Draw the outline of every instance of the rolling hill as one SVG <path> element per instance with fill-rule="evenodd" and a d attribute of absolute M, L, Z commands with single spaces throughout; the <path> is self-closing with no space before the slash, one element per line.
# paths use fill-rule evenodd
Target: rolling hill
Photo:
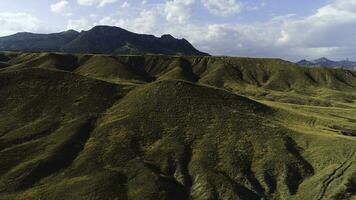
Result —
<path fill-rule="evenodd" d="M 170 35 L 163 35 L 160 37 L 156 37 L 152 35 L 137 34 L 118 27 L 104 26 L 97 26 L 87 31 L 78 32 L 73 30 L 57 33 L 50 34 L 20 33 L 4 37 L 0 37 L 0 51 L 36 52 L 56 52 L 79 53 L 112 54 L 155 54 L 178 55 L 191 55 L 208 56 L 208 54 L 201 52 L 196 49 L 185 39 L 177 39 Z"/>
<path fill-rule="evenodd" d="M 52 53 L 0 53 L 0 115 L 0 199 L 243 199 L 356 199 L 356 72 L 340 69 L 305 68 L 289 62 L 277 59 L 267 59 L 191 56 L 166 56 L 160 55 L 128 56 Z"/>

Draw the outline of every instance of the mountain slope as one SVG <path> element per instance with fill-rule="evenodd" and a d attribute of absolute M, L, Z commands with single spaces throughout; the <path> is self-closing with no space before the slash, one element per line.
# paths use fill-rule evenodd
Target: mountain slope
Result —
<path fill-rule="evenodd" d="M 4 37 L 0 37 L 0 51 L 13 51 L 36 52 L 56 52 L 79 53 L 115 54 L 156 54 L 179 55 L 194 55 L 207 56 L 208 54 L 198 51 L 185 39 L 177 39 L 169 35 L 163 35 L 162 37 L 158 38 L 152 35 L 136 34 L 120 28 L 119 27 L 101 26 L 97 26 L 88 31 L 77 32 L 72 30 L 60 33 L 48 34 L 18 33 L 14 35 Z"/>
<path fill-rule="evenodd" d="M 285 135 L 283 128 L 273 128 L 263 125 L 264 117 L 274 112 L 270 109 L 258 103 L 222 90 L 204 87 L 181 81 L 167 81 L 154 83 L 134 90 L 111 106 L 105 113 L 101 114 L 113 99 L 104 100 L 106 95 L 115 94 L 114 86 L 103 84 L 103 88 L 95 90 L 101 92 L 100 98 L 107 103 L 97 108 L 93 106 L 85 112 L 79 114 L 82 105 L 100 105 L 91 94 L 86 92 L 83 88 L 93 89 L 91 85 L 94 81 L 85 80 L 77 86 L 80 93 L 65 88 L 52 89 L 48 99 L 43 99 L 41 93 L 55 86 L 55 72 L 32 69 L 17 72 L 17 78 L 11 81 L 22 80 L 23 86 L 18 92 L 26 91 L 37 97 L 30 99 L 17 99 L 12 103 L 6 101 L 4 107 L 9 110 L 15 103 L 18 108 L 16 113 L 2 113 L 8 121 L 2 121 L 0 130 L 10 130 L 1 132 L 1 159 L 16 153 L 16 158 L 3 161 L 0 190 L 9 194 L 9 198 L 63 198 L 63 192 L 71 188 L 80 188 L 80 191 L 66 192 L 66 198 L 87 198 L 107 199 L 116 194 L 108 191 L 125 192 L 129 199 L 158 199 L 204 198 L 223 198 L 258 199 L 262 196 L 271 195 L 259 184 L 264 184 L 267 189 L 275 183 L 263 177 L 263 173 L 271 173 L 272 177 L 284 176 L 289 186 L 277 189 L 276 195 L 294 194 L 299 183 L 313 172 L 311 166 L 289 149 L 295 147 L 287 141 L 292 140 Z M 274 163 L 286 169 L 272 172 L 262 171 L 256 171 L 260 177 L 249 172 L 251 165 L 266 166 L 268 162 L 271 169 L 276 168 L 269 164 Z M 284 156 L 277 158 L 254 161 L 254 157 L 260 157 L 260 152 L 272 147 Z M 68 74 L 64 74 L 62 84 L 66 85 L 81 78 Z M 6 87 L 1 90 L 1 98 L 11 98 L 14 93 L 6 93 L 14 90 Z M 256 122 L 261 133 L 256 135 L 248 128 Z M 15 74 L 11 72 L 2 74 L 1 80 L 9 78 Z M 46 121 L 53 122 L 47 128 L 37 125 Z M 65 96 L 67 100 L 62 105 L 54 103 Z M 35 115 L 20 104 L 33 107 Z M 210 184 L 218 184 L 222 188 L 216 191 Z M 286 175 L 298 174 L 301 178 L 295 179 Z M 220 155 L 220 158 L 208 157 L 208 154 Z M 10 193 L 25 191 L 19 196 Z M 112 180 L 112 183 L 101 184 L 105 180 Z M 90 95 L 78 101 L 81 95 Z M 89 192 L 93 186 L 97 193 Z M 31 79 L 27 78 L 29 73 L 34 74 Z M 221 129 L 223 124 L 231 128 Z M 233 151 L 239 145 L 240 152 Z M 88 186 L 83 186 L 83 182 L 90 182 Z M 15 121 L 24 123 L 16 123 L 18 127 L 13 127 Z M 46 112 L 56 109 L 61 112 Z M 30 117 L 34 122 L 25 122 Z M 54 160 L 60 156 L 64 160 Z M 293 163 L 293 169 L 288 167 Z M 46 102 L 41 104 L 35 101 Z"/>
<path fill-rule="evenodd" d="M 134 84 L 141 83 L 147 83 L 157 80 L 162 80 L 179 79 L 209 85 L 226 89 L 238 94 L 259 99 L 272 100 L 289 103 L 315 105 L 332 106 L 343 106 L 339 103 L 350 103 L 355 102 L 356 98 L 355 90 L 356 86 L 356 73 L 352 71 L 337 69 L 327 69 L 300 67 L 298 65 L 285 61 L 277 59 L 262 59 L 240 58 L 214 57 L 174 56 L 157 56 L 153 55 L 139 56 L 115 56 L 93 55 L 79 55 L 48 53 L 36 54 L 38 53 L 28 53 L 24 54 L 18 54 L 5 63 L 8 67 L 1 69 L 1 71 L 8 71 L 34 67 L 64 70 L 91 77 L 116 83 L 130 82 Z"/>
<path fill-rule="evenodd" d="M 77 55 L 50 53 L 35 53 L 17 54 L 11 53 L 0 56 L 8 66 L 0 70 L 0 172 L 0 199 L 204 199 L 353 199 L 356 194 L 356 137 L 356 101 L 351 98 L 346 103 L 343 95 L 355 95 L 356 76 L 354 72 L 340 69 L 318 69 L 302 68 L 292 63 L 276 59 L 231 58 L 223 57 L 159 56 L 152 55 L 134 56 Z M 308 97 L 321 94 L 326 95 L 318 97 L 320 101 L 331 102 L 328 106 L 311 106 Z M 301 100 L 292 104 L 283 102 L 288 98 Z"/>
<path fill-rule="evenodd" d="M 75 31 L 72 30 L 64 32 L 51 34 L 39 34 L 29 33 L 23 32 L 25 33 L 19 33 L 9 36 L 4 37 L 0 37 L 0 51 L 21 51 L 40 52 L 55 51 L 59 52 L 63 46 L 77 37 L 78 37 L 79 33 Z"/>

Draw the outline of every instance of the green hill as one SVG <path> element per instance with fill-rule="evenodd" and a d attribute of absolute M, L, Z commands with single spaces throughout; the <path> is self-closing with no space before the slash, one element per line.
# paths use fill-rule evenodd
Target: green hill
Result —
<path fill-rule="evenodd" d="M 356 99 L 355 91 L 356 85 L 356 73 L 352 71 L 337 69 L 307 68 L 300 67 L 295 64 L 285 61 L 277 59 L 258 59 L 246 58 L 212 57 L 172 56 L 158 56 L 154 55 L 138 56 L 78 55 L 52 53 L 43 53 L 41 54 L 31 53 L 21 54 L 7 62 L 10 66 L 2 71 L 9 71 L 32 67 L 47 68 L 63 70 L 90 77 L 109 81 L 117 83 L 123 82 L 142 83 L 148 83 L 155 80 L 165 80 L 176 79 L 190 81 L 196 83 L 205 84 L 226 89 L 235 93 L 257 99 L 266 100 L 270 100 L 288 103 L 329 106 L 333 105 L 342 106 L 341 103 L 353 103 Z"/>
<path fill-rule="evenodd" d="M 289 62 L 277 59 L 177 56 L 118 56 L 46 53 L 2 53 L 0 59 L 4 65 L 0 71 L 0 173 L 0 199 L 244 199 L 355 199 L 356 193 L 356 132 L 356 72 L 338 69 L 303 68 Z"/>

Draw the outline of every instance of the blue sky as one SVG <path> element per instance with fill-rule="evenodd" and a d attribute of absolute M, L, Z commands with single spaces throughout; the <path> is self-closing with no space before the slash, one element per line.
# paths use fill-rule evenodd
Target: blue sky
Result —
<path fill-rule="evenodd" d="M 277 57 L 294 61 L 304 58 L 311 59 L 324 56 L 334 59 L 344 59 L 348 58 L 356 60 L 356 39 L 356 0 L 240 0 L 106 0 L 2 0 L 0 8 L 0 36 L 26 31 L 44 33 L 57 32 L 69 29 L 82 30 L 87 30 L 96 25 L 110 25 L 119 26 L 135 32 L 153 34 L 158 36 L 167 33 L 179 38 L 186 38 L 199 49 L 215 55 L 246 56 L 255 57 Z"/>

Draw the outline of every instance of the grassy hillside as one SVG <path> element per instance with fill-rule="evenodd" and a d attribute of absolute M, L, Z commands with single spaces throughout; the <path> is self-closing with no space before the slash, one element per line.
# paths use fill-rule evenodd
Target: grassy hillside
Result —
<path fill-rule="evenodd" d="M 255 99 L 275 101 L 288 103 L 327 106 L 344 106 L 343 103 L 353 103 L 356 99 L 356 72 L 339 69 L 306 68 L 300 67 L 292 63 L 283 60 L 273 59 L 233 58 L 227 57 L 189 57 L 157 56 L 153 55 L 149 56 L 121 56 L 89 55 L 76 55 L 49 53 L 36 54 L 30 53 L 25 54 L 20 54 L 6 63 L 3 63 L 3 68 L 8 65 L 12 65 L 1 71 L 8 71 L 34 67 L 56 69 L 73 72 L 82 75 L 117 83 L 127 82 L 136 83 L 148 83 L 157 80 L 166 80 L 175 79 L 184 80 L 196 83 L 211 85 L 217 87 L 226 89 L 238 94 L 251 97 Z"/>
<path fill-rule="evenodd" d="M 247 199 L 355 199 L 356 189 L 356 73 L 350 71 L 335 69 L 302 68 L 288 62 L 276 59 L 262 59 L 215 57 L 125 56 L 83 55 L 48 53 L 36 54 L 32 53 L 20 54 L 0 53 L 0 61 L 4 64 L 0 72 L 0 168 L 0 199 Z"/>

